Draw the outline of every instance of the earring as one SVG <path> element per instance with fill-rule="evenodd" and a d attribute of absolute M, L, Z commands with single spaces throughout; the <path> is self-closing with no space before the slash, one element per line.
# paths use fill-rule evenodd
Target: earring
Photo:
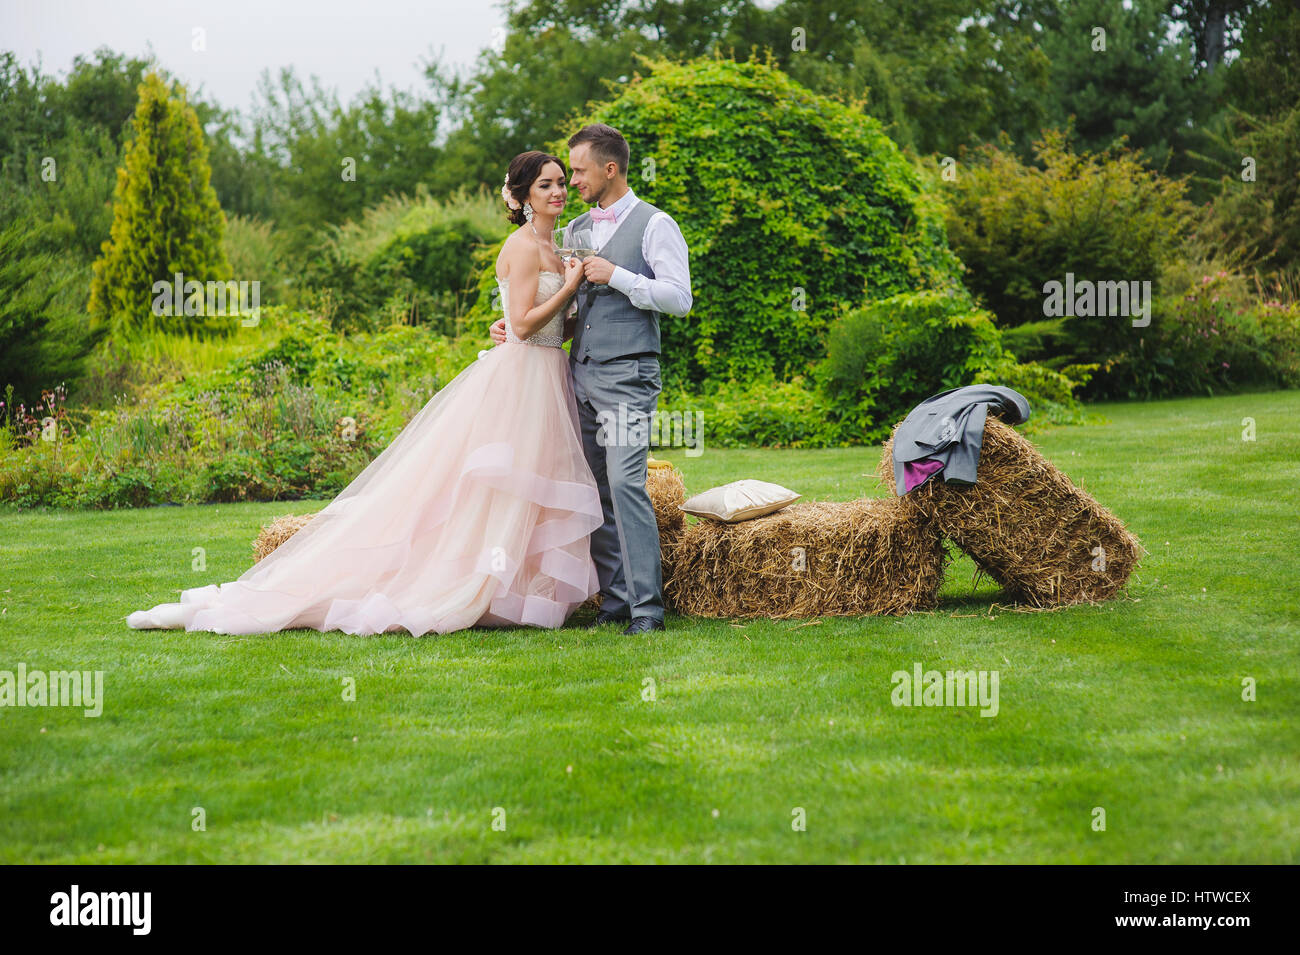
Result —
<path fill-rule="evenodd" d="M 534 211 L 529 201 L 524 204 L 523 211 L 524 215 L 527 222 L 531 223 L 534 215 Z"/>

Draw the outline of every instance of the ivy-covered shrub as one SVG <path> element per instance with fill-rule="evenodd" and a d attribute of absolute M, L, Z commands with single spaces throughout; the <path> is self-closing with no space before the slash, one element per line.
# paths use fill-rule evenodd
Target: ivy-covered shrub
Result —
<path fill-rule="evenodd" d="M 686 318 L 665 317 L 661 323 L 664 385 L 704 391 L 726 381 L 790 380 L 825 355 L 825 332 L 839 308 L 922 288 L 955 285 L 960 266 L 946 245 L 941 209 L 922 189 L 921 177 L 875 120 L 861 111 L 812 93 L 765 63 L 706 60 L 680 64 L 656 61 L 617 98 L 571 124 L 573 131 L 588 122 L 604 122 L 619 128 L 631 145 L 629 183 L 638 196 L 669 212 L 680 226 L 690 250 L 694 307 Z M 566 218 L 578 215 L 586 207 L 572 190 Z M 490 316 L 476 311 L 471 327 L 481 327 Z M 566 157 L 568 147 L 560 141 L 549 148 Z"/>

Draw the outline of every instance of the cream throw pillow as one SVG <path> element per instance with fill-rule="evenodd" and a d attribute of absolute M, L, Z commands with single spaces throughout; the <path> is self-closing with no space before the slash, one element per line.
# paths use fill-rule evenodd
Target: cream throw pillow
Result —
<path fill-rule="evenodd" d="M 697 516 L 728 523 L 733 523 L 770 514 L 800 499 L 801 495 L 777 484 L 751 479 L 743 479 L 705 491 L 693 496 L 680 506 L 684 512 Z"/>

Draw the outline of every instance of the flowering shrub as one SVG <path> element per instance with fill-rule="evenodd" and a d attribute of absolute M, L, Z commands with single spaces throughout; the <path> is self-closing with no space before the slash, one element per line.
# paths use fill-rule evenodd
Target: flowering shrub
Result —
<path fill-rule="evenodd" d="M 142 387 L 133 398 L 119 397 L 109 409 L 68 412 L 62 387 L 47 392 L 40 409 L 13 405 L 11 392 L 0 415 L 0 500 L 22 505 L 110 507 L 189 502 L 291 499 L 340 491 L 441 387 L 474 359 L 484 343 L 479 339 L 447 340 L 412 326 L 397 326 L 373 335 L 337 336 L 325 320 L 301 315 L 285 334 L 253 354 L 231 360 L 221 369 Z"/>
<path fill-rule="evenodd" d="M 1222 269 L 1203 276 L 1179 292 L 1159 298 L 1150 327 L 1140 330 L 1132 346 L 1103 364 L 1098 390 L 1106 398 L 1142 398 L 1178 394 L 1211 394 L 1251 387 L 1300 387 L 1300 304 L 1276 299 L 1259 300 L 1253 296 L 1243 277 Z"/>

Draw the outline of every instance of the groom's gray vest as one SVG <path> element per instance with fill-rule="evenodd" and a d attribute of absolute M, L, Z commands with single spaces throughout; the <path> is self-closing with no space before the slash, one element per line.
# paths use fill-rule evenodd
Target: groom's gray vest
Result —
<path fill-rule="evenodd" d="M 604 361 L 636 355 L 660 353 L 659 312 L 635 308 L 627 296 L 609 285 L 583 283 L 578 292 L 578 320 L 569 356 L 576 361 Z M 654 274 L 642 255 L 643 236 L 650 219 L 660 210 L 643 200 L 638 200 L 599 253 L 601 257 L 636 274 L 653 278 Z M 585 212 L 572 221 L 571 229 L 591 228 L 590 212 Z"/>

